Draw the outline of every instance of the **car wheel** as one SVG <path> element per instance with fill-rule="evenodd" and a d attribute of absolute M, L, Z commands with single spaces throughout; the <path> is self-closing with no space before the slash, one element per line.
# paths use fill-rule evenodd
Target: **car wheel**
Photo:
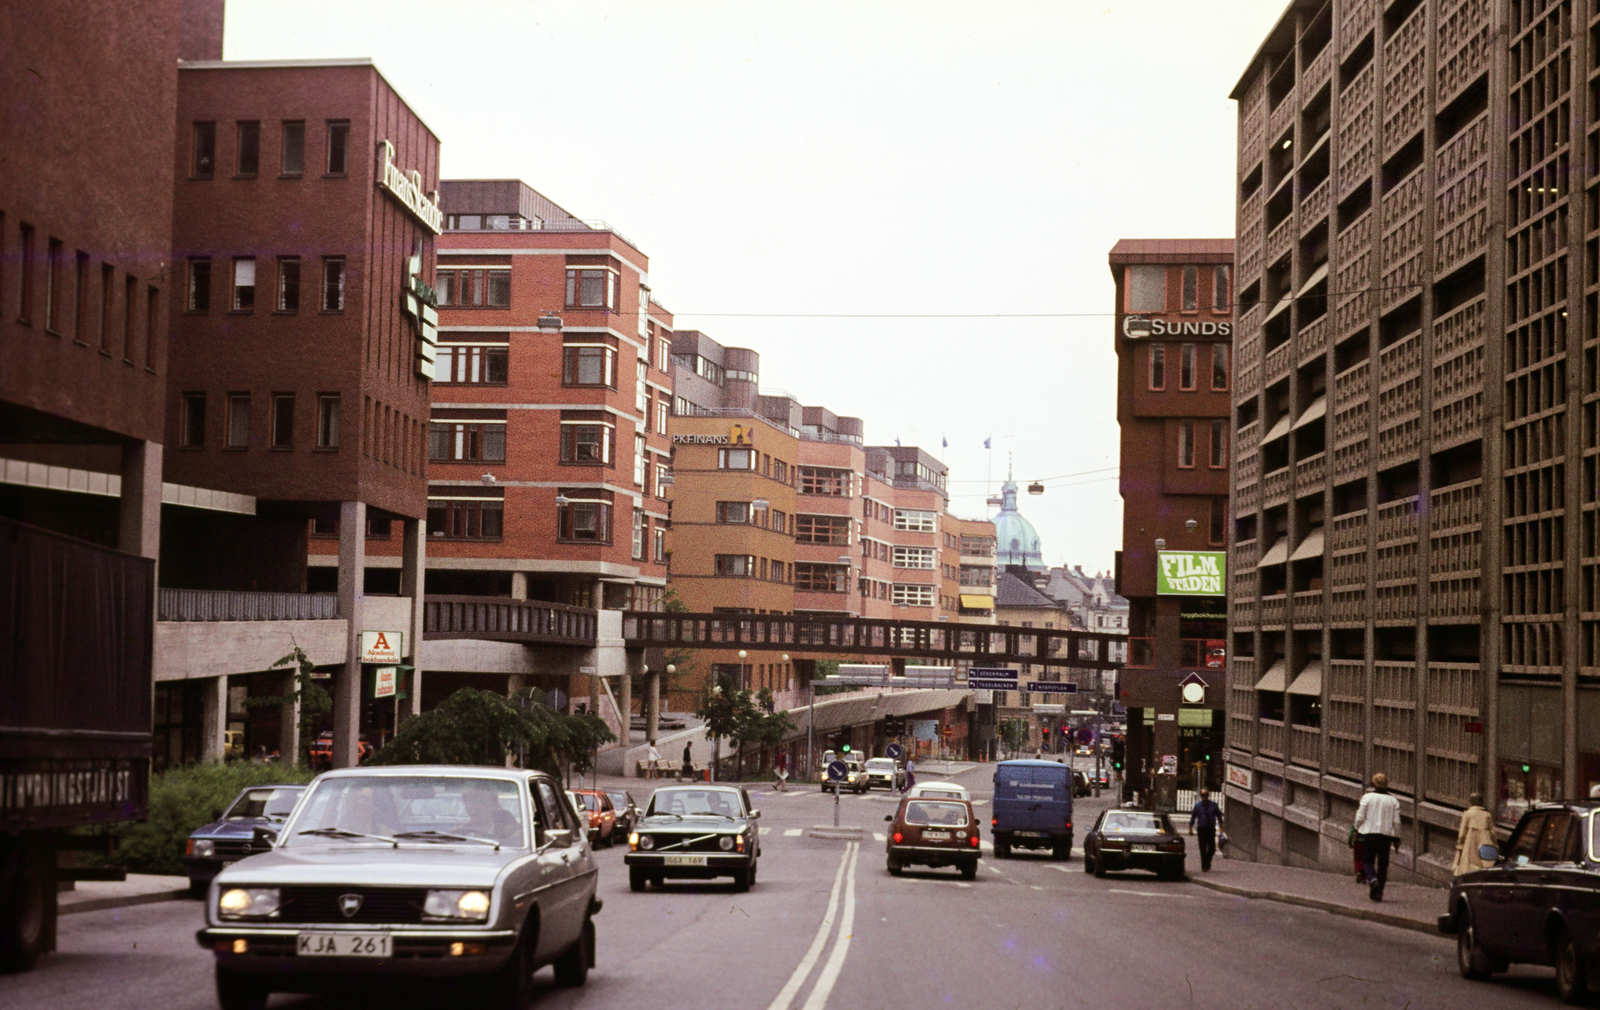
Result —
<path fill-rule="evenodd" d="M 756 883 L 757 875 L 758 860 L 752 860 L 749 870 L 749 879 L 752 886 Z"/>
<path fill-rule="evenodd" d="M 629 872 L 629 877 L 630 889 L 635 892 L 641 892 L 645 890 L 650 876 L 642 869 L 638 867 L 630 867 Z"/>
<path fill-rule="evenodd" d="M 1083 868 L 1085 873 L 1094 873 L 1094 862 L 1086 849 L 1082 858 Z"/>
<path fill-rule="evenodd" d="M 1478 943 L 1472 915 L 1468 909 L 1463 907 L 1457 932 L 1457 956 L 1459 973 L 1464 978 L 1472 980 L 1488 980 L 1492 974 L 1491 959 Z"/>
<path fill-rule="evenodd" d="M 1010 841 L 1006 840 L 1000 840 L 996 839 L 994 843 L 994 852 L 997 858 L 1005 859 L 1010 857 L 1011 851 Z"/>
<path fill-rule="evenodd" d="M 1097 853 L 1094 863 L 1094 876 L 1098 879 L 1103 879 L 1106 875 L 1107 871 L 1101 855 Z"/>
<path fill-rule="evenodd" d="M 31 970 L 44 950 L 47 924 L 51 908 L 40 873 L 27 848 L 19 846 L 13 849 L 9 860 L 5 859 L 4 849 L 0 849 L 0 971 L 17 972 Z"/>
<path fill-rule="evenodd" d="M 976 860 L 968 860 L 960 866 L 961 877 L 965 880 L 970 881 L 975 880 L 977 873 L 977 864 Z"/>
<path fill-rule="evenodd" d="M 1173 865 L 1164 866 L 1157 871 L 1158 878 L 1164 880 L 1173 881 L 1182 880 L 1184 876 L 1184 869 L 1183 864 L 1180 863 Z"/>
<path fill-rule="evenodd" d="M 258 980 L 218 965 L 215 969 L 215 982 L 218 1003 L 222 1010 L 264 1010 L 270 993 L 268 989 Z"/>
<path fill-rule="evenodd" d="M 886 865 L 887 872 L 892 876 L 898 877 L 902 875 L 903 871 L 903 865 L 892 857 L 887 860 Z"/>
<path fill-rule="evenodd" d="M 554 978 L 557 985 L 566 988 L 580 987 L 585 984 L 589 970 L 593 963 L 594 929 L 592 919 L 586 915 L 577 940 L 553 963 Z"/>
<path fill-rule="evenodd" d="M 188 893 L 189 897 L 197 899 L 202 899 L 206 898 L 209 888 L 210 881 L 190 879 L 188 886 Z"/>
<path fill-rule="evenodd" d="M 1575 1005 L 1588 1003 L 1587 969 L 1585 960 L 1565 928 L 1557 932 L 1553 946 L 1555 957 L 1556 976 L 1559 999 L 1564 1004 Z"/>
<path fill-rule="evenodd" d="M 1061 861 L 1069 861 L 1071 857 L 1071 847 L 1070 843 L 1054 845 L 1052 852 L 1052 858 Z"/>
<path fill-rule="evenodd" d="M 735 871 L 733 875 L 734 887 L 736 892 L 746 892 L 750 889 L 752 881 L 751 873 L 749 868 L 742 868 Z"/>

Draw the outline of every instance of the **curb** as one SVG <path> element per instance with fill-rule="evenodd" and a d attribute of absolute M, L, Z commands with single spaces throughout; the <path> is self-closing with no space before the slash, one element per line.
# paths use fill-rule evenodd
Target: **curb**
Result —
<path fill-rule="evenodd" d="M 813 838 L 861 841 L 864 836 L 864 829 L 859 826 L 841 826 L 837 827 L 817 825 L 810 828 L 807 835 Z"/>
<path fill-rule="evenodd" d="M 1188 875 L 1187 882 L 1212 890 L 1252 899 L 1265 900 L 1315 909 L 1350 918 L 1363 920 L 1410 930 L 1436 936 L 1440 935 L 1436 923 L 1431 922 L 1425 923 L 1414 919 L 1373 910 L 1351 907 L 1343 904 L 1274 891 L 1253 890 L 1215 882 Z"/>
<path fill-rule="evenodd" d="M 58 916 L 130 906 L 149 904 L 186 899 L 190 898 L 189 892 L 185 889 L 114 897 L 92 898 L 70 903 L 59 903 L 57 912 Z"/>

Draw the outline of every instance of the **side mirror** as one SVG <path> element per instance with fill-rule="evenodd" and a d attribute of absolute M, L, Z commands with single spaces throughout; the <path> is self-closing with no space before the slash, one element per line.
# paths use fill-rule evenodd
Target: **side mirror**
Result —
<path fill-rule="evenodd" d="M 1498 861 L 1501 857 L 1501 853 L 1497 846 L 1485 843 L 1480 845 L 1478 852 L 1480 859 L 1491 861 Z"/>
<path fill-rule="evenodd" d="M 758 819 L 761 817 L 761 813 L 759 809 L 755 809 L 750 811 L 749 816 L 752 819 Z"/>
<path fill-rule="evenodd" d="M 569 829 L 549 829 L 544 832 L 545 844 L 564 847 L 573 844 L 573 832 Z"/>
<path fill-rule="evenodd" d="M 255 827 L 252 833 L 253 840 L 257 843 L 263 843 L 269 846 L 275 846 L 278 836 L 276 831 L 261 827 Z"/>
<path fill-rule="evenodd" d="M 892 822 L 894 819 L 894 815 L 885 815 L 884 820 L 887 822 Z"/>

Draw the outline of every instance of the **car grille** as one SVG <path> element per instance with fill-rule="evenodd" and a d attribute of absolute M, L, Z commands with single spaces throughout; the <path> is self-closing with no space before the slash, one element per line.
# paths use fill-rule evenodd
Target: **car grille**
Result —
<path fill-rule="evenodd" d="M 214 853 L 216 857 L 225 858 L 238 858 L 267 851 L 272 847 L 269 842 L 222 841 L 215 841 L 214 846 Z"/>
<path fill-rule="evenodd" d="M 281 892 L 280 920 L 294 923 L 383 924 L 416 924 L 422 921 L 426 891 L 420 888 L 296 887 L 284 887 Z M 355 915 L 347 916 L 340 910 L 342 896 L 358 894 L 363 899 Z"/>
<path fill-rule="evenodd" d="M 689 852 L 736 852 L 736 849 L 722 850 L 718 842 L 718 835 L 700 838 L 696 841 L 670 848 L 683 838 L 698 838 L 694 835 L 654 835 L 655 848 L 648 851 L 676 853 Z"/>

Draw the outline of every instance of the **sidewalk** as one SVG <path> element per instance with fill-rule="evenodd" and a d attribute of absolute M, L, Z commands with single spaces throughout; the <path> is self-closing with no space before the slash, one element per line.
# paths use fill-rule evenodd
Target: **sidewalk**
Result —
<path fill-rule="evenodd" d="M 1210 872 L 1199 871 L 1197 858 L 1190 860 L 1188 882 L 1213 890 L 1250 898 L 1270 900 L 1322 910 L 1335 914 L 1438 935 L 1436 917 L 1444 911 L 1448 892 L 1445 888 L 1388 882 L 1382 903 L 1370 901 L 1367 888 L 1355 882 L 1353 874 L 1341 874 L 1226 858 L 1217 856 Z"/>
<path fill-rule="evenodd" d="M 58 914 L 63 915 L 188 898 L 188 878 L 183 876 L 169 876 L 129 873 L 125 881 L 78 881 L 73 890 L 58 892 Z"/>

